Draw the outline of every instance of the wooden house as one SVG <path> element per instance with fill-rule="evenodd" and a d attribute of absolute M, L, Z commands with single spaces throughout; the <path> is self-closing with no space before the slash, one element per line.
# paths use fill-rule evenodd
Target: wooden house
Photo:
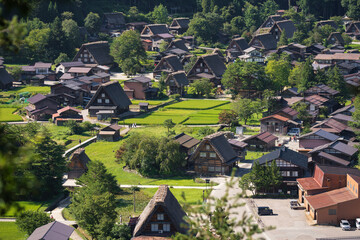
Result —
<path fill-rule="evenodd" d="M 316 23 L 316 27 L 322 27 L 327 25 L 330 26 L 336 30 L 337 28 L 338 30 L 338 25 L 336 24 L 334 20 L 322 20 L 324 21 L 320 21 Z"/>
<path fill-rule="evenodd" d="M 180 49 L 184 51 L 185 53 L 189 54 L 189 50 L 185 43 L 185 40 L 181 39 L 176 39 L 172 41 L 171 41 L 167 48 L 167 51 L 175 49 Z"/>
<path fill-rule="evenodd" d="M 180 133 L 174 137 L 174 140 L 180 144 L 182 152 L 184 152 L 187 156 L 191 156 L 195 151 L 196 148 L 200 142 L 200 141 L 184 133 Z"/>
<path fill-rule="evenodd" d="M 328 118 L 330 119 L 326 119 L 310 128 L 312 129 L 310 130 L 316 131 L 314 130 L 322 129 L 326 131 L 347 139 L 351 139 L 351 138 L 356 136 L 355 132 L 354 134 L 354 129 L 341 122 L 336 120 L 333 118 Z"/>
<path fill-rule="evenodd" d="M 220 85 L 222 76 L 224 73 L 226 69 L 226 67 L 223 60 L 222 60 L 218 54 L 209 54 L 205 55 L 199 56 L 197 60 L 193 66 L 189 71 L 187 74 L 188 78 L 190 82 L 191 83 L 198 79 L 206 78 L 208 79 L 216 85 Z"/>
<path fill-rule="evenodd" d="M 186 87 L 189 85 L 189 81 L 184 71 L 178 71 L 168 74 L 168 75 L 165 81 L 165 82 L 168 87 L 168 93 L 171 95 L 176 94 L 180 94 L 180 96 L 182 96 L 186 93 L 185 88 Z"/>
<path fill-rule="evenodd" d="M 355 108 L 353 104 L 352 104 L 345 106 L 341 108 L 340 108 L 329 115 L 332 116 L 338 114 L 344 114 L 342 115 L 352 116 L 353 112 L 354 114 Z"/>
<path fill-rule="evenodd" d="M 83 121 L 83 118 L 81 114 L 81 110 L 68 106 L 61 109 L 57 110 L 57 113 L 55 113 L 52 115 L 52 119 L 54 123 L 58 126 L 62 126 L 66 124 L 69 121 L 74 121 L 80 123 Z"/>
<path fill-rule="evenodd" d="M 172 22 L 169 27 L 169 30 L 175 34 L 182 34 L 186 32 L 189 27 L 190 19 L 188 18 L 174 18 Z"/>
<path fill-rule="evenodd" d="M 339 91 L 333 89 L 326 85 L 322 84 L 318 84 L 304 91 L 304 96 L 318 95 L 326 98 L 331 99 L 335 97 L 339 94 Z"/>
<path fill-rule="evenodd" d="M 277 41 L 273 34 L 267 33 L 265 34 L 263 34 L 255 35 L 252 39 L 249 44 L 249 46 L 265 51 L 274 50 L 277 48 Z"/>
<path fill-rule="evenodd" d="M 274 114 L 276 114 L 290 119 L 293 120 L 297 119 L 297 117 L 299 113 L 295 110 L 289 107 L 285 107 L 273 113 Z"/>
<path fill-rule="evenodd" d="M 70 158 L 68 165 L 69 170 L 67 179 L 76 179 L 82 176 L 88 169 L 87 164 L 91 161 L 85 152 L 85 149 L 83 148 L 77 148 L 73 153 Z"/>
<path fill-rule="evenodd" d="M 337 45 L 344 46 L 345 44 L 345 42 L 341 34 L 342 33 L 336 32 L 334 32 L 330 34 L 327 40 L 329 42 L 327 43 L 333 45 Z"/>
<path fill-rule="evenodd" d="M 135 30 L 139 32 L 141 32 L 148 23 L 146 22 L 130 22 L 132 23 L 127 23 L 126 26 L 127 30 Z"/>
<path fill-rule="evenodd" d="M 349 36 L 355 39 L 359 39 L 360 37 L 360 23 L 359 21 L 355 21 L 353 22 L 352 22 L 348 25 L 347 26 L 345 33 Z"/>
<path fill-rule="evenodd" d="M 148 39 L 150 40 L 157 35 L 162 34 L 169 34 L 169 31 L 166 24 L 149 24 L 148 26 L 147 24 L 141 32 L 141 39 Z"/>
<path fill-rule="evenodd" d="M 121 86 L 117 81 L 111 81 L 101 85 L 88 103 L 85 108 L 88 109 L 89 115 L 92 117 L 96 116 L 100 119 L 106 119 L 110 117 L 115 117 L 122 113 L 129 111 L 129 107 L 131 104 L 131 102 Z"/>
<path fill-rule="evenodd" d="M 347 166 L 355 160 L 357 156 L 358 149 L 346 144 L 339 140 L 334 141 L 317 147 L 311 150 L 309 153 L 312 159 L 311 159 L 313 163 L 323 165 Z"/>
<path fill-rule="evenodd" d="M 41 94 L 38 94 L 26 100 L 30 103 L 29 104 L 25 109 L 27 113 L 27 117 L 37 121 L 40 120 L 48 120 L 53 114 L 57 112 L 57 109 L 58 105 L 56 101 L 48 97 Z"/>
<path fill-rule="evenodd" d="M 156 239 L 156 237 L 170 237 L 178 233 L 187 234 L 187 224 L 183 218 L 187 216 L 186 214 L 177 200 L 174 196 L 169 189 L 168 185 L 160 185 L 159 188 L 141 214 L 134 223 L 133 239 L 139 238 L 137 239 Z"/>
<path fill-rule="evenodd" d="M 227 61 L 233 61 L 239 56 L 244 54 L 244 50 L 249 48 L 249 46 L 246 40 L 242 37 L 238 38 L 236 38 L 232 39 L 228 46 L 226 50 L 226 55 Z"/>
<path fill-rule="evenodd" d="M 162 72 L 163 73 L 167 74 L 166 75 L 170 73 L 180 71 L 184 71 L 183 66 L 180 61 L 176 55 L 170 55 L 163 57 L 160 61 L 156 66 L 153 71 L 153 76 L 154 78 L 158 77 L 157 78 L 161 77 Z"/>
<path fill-rule="evenodd" d="M 218 132 L 211 135 L 205 137 L 201 142 L 192 155 L 189 160 L 190 164 L 194 163 L 194 169 L 197 174 L 230 174 L 233 168 L 240 159 L 227 140 L 222 132 Z"/>
<path fill-rule="evenodd" d="M 285 32 L 285 34 L 288 39 L 292 38 L 296 30 L 296 28 L 294 24 L 291 20 L 284 20 L 282 21 L 276 21 L 272 27 L 269 32 L 271 34 L 275 37 L 276 41 L 279 41 L 282 33 Z"/>
<path fill-rule="evenodd" d="M 103 23 L 102 27 L 106 29 L 107 30 L 118 30 L 125 29 L 125 18 L 123 14 L 124 13 L 117 12 L 115 13 L 104 13 Z"/>
<path fill-rule="evenodd" d="M 36 62 L 34 65 L 30 66 L 22 66 L 21 69 L 22 70 L 21 75 L 21 81 L 27 84 L 39 85 L 43 85 L 45 79 L 46 80 L 52 80 L 52 81 L 56 80 L 56 73 L 51 70 L 51 68 L 52 64 L 50 63 Z"/>
<path fill-rule="evenodd" d="M 315 94 L 316 95 L 312 95 L 305 97 L 303 101 L 308 105 L 307 109 L 310 114 L 315 117 L 319 115 L 321 109 L 326 108 L 327 113 L 332 113 L 333 111 L 337 109 L 337 102 L 334 101 L 327 98 L 325 98 Z"/>
<path fill-rule="evenodd" d="M 260 50 L 253 47 L 250 47 L 244 50 L 244 54 L 239 56 L 238 57 L 240 61 L 249 62 L 254 62 L 263 64 L 265 62 L 265 58 Z"/>
<path fill-rule="evenodd" d="M 305 149 L 313 149 L 317 147 L 325 144 L 330 143 L 338 139 L 340 137 L 334 134 L 323 130 L 324 129 L 320 129 L 315 131 L 299 136 L 301 137 L 298 137 L 299 143 L 299 147 Z"/>
<path fill-rule="evenodd" d="M 121 136 L 120 137 L 120 132 L 121 126 L 120 126 L 116 124 L 112 124 L 112 125 L 102 128 L 98 134 L 97 133 L 97 138 L 98 140 L 102 140 L 112 142 L 120 140 Z"/>
<path fill-rule="evenodd" d="M 266 132 L 278 134 L 282 135 L 286 135 L 291 128 L 298 127 L 302 124 L 296 122 L 289 118 L 278 114 L 274 114 L 260 119 L 261 127 L 261 132 Z"/>
<path fill-rule="evenodd" d="M 242 141 L 248 144 L 248 150 L 257 151 L 268 151 L 274 148 L 276 143 L 276 140 L 278 140 L 278 137 L 277 137 L 272 134 L 268 132 L 263 132 L 256 135 L 251 136 L 243 140 Z"/>
<path fill-rule="evenodd" d="M 151 88 L 152 84 L 151 79 L 143 76 L 139 76 L 133 78 L 129 80 L 124 81 L 124 90 L 127 96 L 131 99 L 142 99 L 140 100 L 152 99 L 156 98 L 158 93 L 158 88 Z"/>
<path fill-rule="evenodd" d="M 281 21 L 286 20 L 280 15 L 270 15 L 263 23 L 260 27 L 259 29 L 268 28 L 270 28 L 274 26 L 274 25 L 277 21 Z M 259 32 L 259 30 L 256 31 Z"/>
<path fill-rule="evenodd" d="M 247 143 L 234 139 L 228 139 L 228 141 L 231 146 L 236 153 L 240 159 L 239 161 L 245 160 L 246 153 L 246 149 L 248 145 Z"/>
<path fill-rule="evenodd" d="M 80 80 L 68 80 L 51 86 L 51 94 L 47 95 L 49 97 L 57 101 L 59 105 L 70 106 L 76 106 L 80 105 L 82 106 L 89 101 L 91 97 L 92 83 L 87 81 L 85 81 L 78 79 Z"/>
<path fill-rule="evenodd" d="M 77 53 L 74 58 L 73 61 L 78 61 L 87 64 L 92 63 L 90 64 L 95 64 L 108 66 L 112 66 L 114 62 L 113 58 L 110 54 L 110 47 L 108 42 L 106 41 L 100 41 L 96 42 L 92 42 L 83 44 L 82 45 Z"/>
<path fill-rule="evenodd" d="M 5 67 L 6 66 L 0 65 L 0 90 L 7 90 L 11 88 L 12 88 L 14 80 L 12 76 L 8 73 Z"/>
<path fill-rule="evenodd" d="M 280 175 L 282 176 L 283 186 L 284 190 L 288 191 L 292 191 L 294 195 L 297 191 L 297 184 L 296 179 L 300 177 L 304 177 L 308 169 L 308 157 L 302 154 L 285 147 L 281 147 L 272 152 L 269 153 L 263 156 L 258 159 L 254 160 L 253 165 L 256 163 L 263 166 L 270 166 L 274 160 L 276 164 L 280 171 Z"/>
<path fill-rule="evenodd" d="M 75 61 L 73 62 L 62 62 L 57 65 L 56 66 L 56 71 L 54 72 L 58 73 L 60 72 L 64 73 L 67 73 L 70 68 L 75 67 L 85 67 L 85 64 L 80 61 Z"/>

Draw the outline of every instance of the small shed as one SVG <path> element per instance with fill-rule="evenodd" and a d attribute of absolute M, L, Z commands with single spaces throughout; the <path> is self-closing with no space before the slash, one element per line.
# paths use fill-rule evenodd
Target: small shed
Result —
<path fill-rule="evenodd" d="M 248 148 L 249 150 L 258 151 L 268 151 L 274 148 L 275 146 L 276 140 L 278 140 L 278 137 L 268 132 L 262 132 L 262 133 L 248 137 L 242 141 L 248 144 Z"/>
<path fill-rule="evenodd" d="M 71 155 L 70 160 L 68 164 L 68 168 L 71 170 L 68 173 L 68 179 L 74 179 L 78 178 L 88 170 L 87 164 L 91 161 L 85 152 L 85 150 L 84 148 L 80 148 L 76 150 L 75 150 L 73 154 Z"/>
<path fill-rule="evenodd" d="M 97 139 L 100 140 L 108 141 L 112 142 L 120 140 L 121 136 L 120 137 L 120 132 L 121 126 L 118 125 L 118 124 L 115 124 L 108 126 L 100 130 L 100 131 L 97 136 Z"/>
<path fill-rule="evenodd" d="M 148 111 L 149 105 L 149 103 L 147 102 L 140 102 L 139 105 L 139 110 L 142 111 L 146 111 L 144 112 Z"/>

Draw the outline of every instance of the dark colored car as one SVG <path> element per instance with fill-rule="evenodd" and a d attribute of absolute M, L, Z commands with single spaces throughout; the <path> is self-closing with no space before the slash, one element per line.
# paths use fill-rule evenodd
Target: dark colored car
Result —
<path fill-rule="evenodd" d="M 268 207 L 258 207 L 258 215 L 273 215 L 273 210 Z"/>

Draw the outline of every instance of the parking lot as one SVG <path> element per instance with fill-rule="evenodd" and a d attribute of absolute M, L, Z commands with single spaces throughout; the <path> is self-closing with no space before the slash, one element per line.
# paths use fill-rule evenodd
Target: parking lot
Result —
<path fill-rule="evenodd" d="M 256 206 L 269 206 L 273 211 L 274 215 L 270 216 L 260 216 L 260 218 L 266 227 L 272 226 L 276 229 L 267 231 L 264 233 L 269 239 L 280 240 L 290 239 L 303 240 L 310 240 L 320 238 L 332 238 L 355 237 L 359 237 L 350 239 L 360 239 L 360 234 L 360 230 L 356 230 L 354 225 L 351 231 L 342 231 L 340 227 L 336 226 L 310 226 L 306 219 L 305 210 L 293 210 L 290 208 L 289 199 L 254 199 Z"/>

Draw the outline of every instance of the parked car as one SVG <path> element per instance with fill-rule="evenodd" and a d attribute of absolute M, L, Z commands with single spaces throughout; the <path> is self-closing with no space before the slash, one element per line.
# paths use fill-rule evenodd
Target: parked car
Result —
<path fill-rule="evenodd" d="M 360 229 L 360 218 L 356 218 L 355 224 L 356 222 L 356 227 L 359 231 Z"/>
<path fill-rule="evenodd" d="M 301 207 L 297 200 L 290 200 L 290 208 L 293 209 L 299 209 L 297 208 Z"/>
<path fill-rule="evenodd" d="M 300 134 L 300 128 L 291 128 L 288 132 L 287 134 L 290 136 L 299 136 Z"/>
<path fill-rule="evenodd" d="M 273 210 L 268 207 L 258 207 L 258 215 L 273 215 Z"/>
<path fill-rule="evenodd" d="M 341 220 L 340 222 L 340 226 L 342 229 L 343 230 L 351 230 L 351 226 L 348 220 Z"/>

